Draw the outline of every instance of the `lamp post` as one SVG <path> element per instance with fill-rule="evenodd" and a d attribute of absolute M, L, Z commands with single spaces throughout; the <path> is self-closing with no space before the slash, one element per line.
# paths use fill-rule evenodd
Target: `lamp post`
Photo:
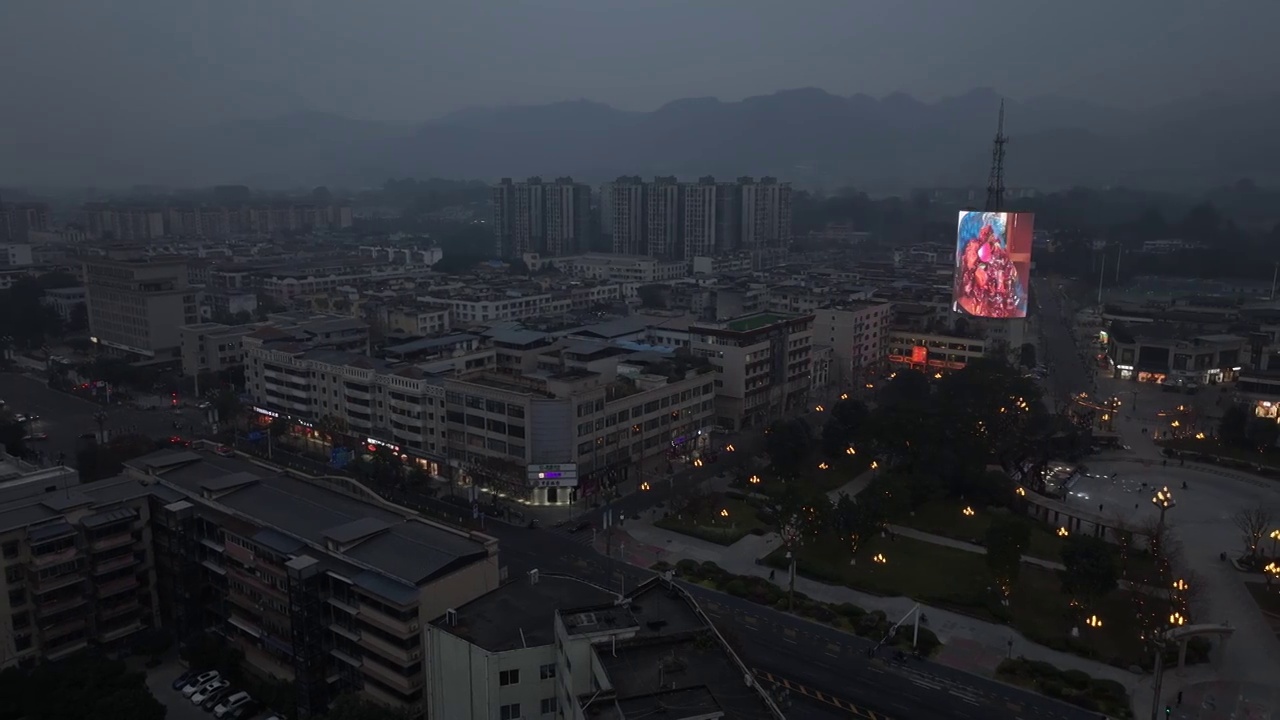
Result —
<path fill-rule="evenodd" d="M 108 416 L 104 411 L 100 410 L 94 413 L 93 418 L 98 427 L 98 431 L 97 440 L 99 444 L 106 444 L 105 426 Z"/>
<path fill-rule="evenodd" d="M 1157 526 L 1157 534 L 1158 536 L 1163 534 L 1166 512 L 1176 506 L 1176 501 L 1168 487 L 1164 486 L 1152 496 L 1151 501 L 1159 510 L 1159 518 Z M 1160 548 L 1153 548 L 1153 555 L 1157 555 Z"/>
<path fill-rule="evenodd" d="M 788 561 L 788 611 L 794 611 L 794 593 L 796 578 L 796 566 L 797 560 L 796 551 L 798 547 L 801 535 L 797 518 L 793 517 L 780 528 L 780 533 L 787 548 L 786 557 Z"/>
<path fill-rule="evenodd" d="M 1280 529 L 1272 530 L 1269 536 L 1273 543 L 1273 551 L 1272 558 L 1273 560 L 1277 559 L 1277 541 L 1280 540 Z"/>

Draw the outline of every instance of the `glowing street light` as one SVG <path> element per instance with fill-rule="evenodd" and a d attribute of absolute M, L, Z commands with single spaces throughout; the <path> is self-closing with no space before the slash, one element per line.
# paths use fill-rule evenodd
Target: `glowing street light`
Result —
<path fill-rule="evenodd" d="M 640 490 L 643 491 L 649 491 L 651 488 L 650 484 L 646 481 L 647 482 L 643 482 L 640 486 Z"/>
<path fill-rule="evenodd" d="M 1017 495 L 1021 497 L 1025 497 L 1027 493 L 1024 487 L 1018 486 L 1015 491 Z"/>
<path fill-rule="evenodd" d="M 1064 527 L 1059 527 L 1056 533 L 1059 537 L 1066 537 L 1069 535 L 1069 531 Z"/>
<path fill-rule="evenodd" d="M 1174 581 L 1172 585 L 1173 589 L 1179 592 L 1185 592 L 1189 587 L 1188 583 L 1186 583 L 1184 579 L 1179 579 Z"/>
<path fill-rule="evenodd" d="M 940 371 L 935 373 L 933 377 L 936 381 L 942 379 L 942 374 Z"/>
<path fill-rule="evenodd" d="M 976 514 L 972 507 L 968 506 L 962 509 L 962 514 L 967 517 L 971 517 Z"/>
<path fill-rule="evenodd" d="M 826 408 L 822 405 L 818 405 L 814 408 L 816 412 L 824 412 Z"/>
<path fill-rule="evenodd" d="M 1095 615 L 1091 615 L 1091 616 L 1085 620 L 1085 624 L 1093 628 L 1099 628 L 1103 626 L 1102 620 Z"/>
<path fill-rule="evenodd" d="M 735 446 L 732 444 L 728 444 L 725 448 L 726 453 L 727 452 L 735 452 L 736 450 Z"/>
<path fill-rule="evenodd" d="M 852 447 L 847 447 L 845 453 L 850 456 L 856 455 L 856 450 Z"/>
<path fill-rule="evenodd" d="M 1167 486 L 1164 486 L 1152 496 L 1151 502 L 1161 509 L 1163 518 L 1163 512 L 1176 506 L 1176 502 Z"/>
<path fill-rule="evenodd" d="M 840 396 L 840 400 L 848 400 L 849 397 L 847 393 L 842 393 Z"/>
<path fill-rule="evenodd" d="M 887 564 L 887 559 L 882 553 L 877 553 L 872 557 L 872 561 L 877 564 Z"/>
<path fill-rule="evenodd" d="M 727 509 L 721 509 L 719 513 L 719 517 L 725 518 L 729 517 L 729 513 Z"/>
<path fill-rule="evenodd" d="M 820 470 L 824 470 L 829 469 L 830 466 L 825 462 L 821 462 L 818 466 L 819 471 Z"/>
<path fill-rule="evenodd" d="M 873 460 L 870 465 L 869 467 L 873 470 L 878 470 L 879 466 L 877 461 Z"/>
<path fill-rule="evenodd" d="M 1206 436 L 1204 432 L 1197 432 L 1195 436 L 1194 435 L 1195 439 L 1199 440 L 1203 440 L 1207 437 Z"/>
<path fill-rule="evenodd" d="M 758 485 L 762 482 L 759 476 L 754 474 L 748 478 L 748 483 L 754 485 Z"/>
<path fill-rule="evenodd" d="M 703 466 L 703 462 L 700 458 L 696 458 L 693 462 L 694 467 L 701 467 Z"/>
<path fill-rule="evenodd" d="M 1185 617 L 1178 612 L 1174 612 L 1169 617 L 1170 625 L 1176 627 L 1185 625 L 1187 621 Z"/>

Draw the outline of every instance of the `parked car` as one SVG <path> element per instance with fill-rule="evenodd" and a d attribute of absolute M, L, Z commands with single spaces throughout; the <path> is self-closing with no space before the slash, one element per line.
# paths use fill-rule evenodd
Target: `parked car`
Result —
<path fill-rule="evenodd" d="M 173 681 L 171 686 L 173 690 L 180 690 L 199 674 L 196 670 L 190 669 L 185 671 L 181 674 Z"/>
<path fill-rule="evenodd" d="M 202 705 L 213 694 L 225 690 L 230 687 L 230 683 L 222 679 L 218 679 L 204 686 L 191 695 L 190 699 L 193 705 Z"/>
<path fill-rule="evenodd" d="M 235 456 L 234 450 L 230 447 L 226 445 L 218 445 L 215 449 L 215 453 L 220 456 L 227 457 Z"/>
<path fill-rule="evenodd" d="M 232 692 L 229 682 L 227 685 L 218 690 L 211 692 L 200 705 L 202 709 L 211 713 L 220 701 Z"/>
<path fill-rule="evenodd" d="M 247 692 L 240 691 L 223 699 L 215 708 L 213 712 L 215 718 L 223 719 L 231 717 L 234 712 L 251 702 L 252 698 Z"/>
<path fill-rule="evenodd" d="M 182 692 L 183 696 L 189 698 L 198 691 L 210 683 L 220 679 L 220 673 L 217 671 L 207 671 L 189 680 L 186 686 L 183 687 Z"/>

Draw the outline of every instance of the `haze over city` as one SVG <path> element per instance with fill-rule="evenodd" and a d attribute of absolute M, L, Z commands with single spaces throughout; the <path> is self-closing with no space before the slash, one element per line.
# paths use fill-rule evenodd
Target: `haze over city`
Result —
<path fill-rule="evenodd" d="M 985 87 L 1018 101 L 1043 101 L 1059 127 L 1106 132 L 1087 119 L 1213 97 L 1229 103 L 1255 103 L 1276 92 L 1271 31 L 1280 21 L 1280 6 L 1265 0 L 1242 1 L 1208 11 L 1191 0 L 1057 3 L 915 1 L 894 3 L 624 2 L 617 0 L 550 0 L 526 3 L 381 1 L 377 2 L 184 3 L 140 0 L 124 4 L 15 2 L 0 7 L 0 93 L 7 109 L 0 121 L 0 182 L 54 184 L 102 183 L 114 174 L 138 182 L 209 182 L 252 179 L 218 168 L 177 170 L 204 158 L 183 145 L 215 145 L 227 132 L 242 132 L 270 146 L 272 132 L 290 128 L 307 137 L 321 133 L 314 112 L 361 122 L 322 121 L 368 145 L 365 159 L 333 158 L 332 179 L 360 180 L 413 170 L 386 159 L 407 153 L 385 149 L 384 136 L 403 136 L 423 122 L 469 108 L 538 104 L 583 99 L 628 111 L 652 111 L 678 99 L 713 97 L 729 102 L 791 88 L 817 87 L 835 95 L 901 96 L 929 103 Z M 219 127 L 222 123 L 266 120 L 289 116 L 269 128 Z M 444 164 L 438 174 L 456 177 L 465 168 Z M 1014 134 L 1039 129 L 1023 117 Z M 169 166 L 159 157 L 143 159 L 150 152 L 175 157 Z M 591 173 L 597 168 L 564 167 L 563 172 Z M 858 133 L 859 122 L 850 120 L 846 132 Z"/>

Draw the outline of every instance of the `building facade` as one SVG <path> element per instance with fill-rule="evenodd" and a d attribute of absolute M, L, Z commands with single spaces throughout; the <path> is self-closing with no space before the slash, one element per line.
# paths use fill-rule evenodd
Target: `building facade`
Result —
<path fill-rule="evenodd" d="M 716 323 L 697 323 L 689 326 L 690 348 L 694 358 L 705 358 L 716 367 L 715 400 L 716 426 L 734 431 L 749 427 L 758 427 L 798 412 L 808 403 L 812 379 L 812 351 L 814 316 L 759 313 Z"/>
<path fill-rule="evenodd" d="M 180 348 L 179 327 L 199 321 L 196 291 L 188 284 L 188 261 L 184 258 L 141 261 L 95 258 L 84 262 L 86 301 L 91 341 L 117 352 L 157 359 L 177 356 Z"/>

